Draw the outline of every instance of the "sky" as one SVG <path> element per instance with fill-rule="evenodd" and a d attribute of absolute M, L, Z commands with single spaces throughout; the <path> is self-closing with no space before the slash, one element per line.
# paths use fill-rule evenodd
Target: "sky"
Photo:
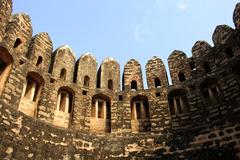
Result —
<path fill-rule="evenodd" d="M 23 12 L 29 15 L 31 19 L 33 28 L 33 35 L 42 32 L 48 32 L 53 42 L 54 50 L 59 47 L 66 44 L 72 48 L 76 55 L 77 60 L 83 53 L 90 52 L 95 56 L 99 66 L 105 58 L 112 57 L 121 65 L 121 76 L 123 71 L 124 66 L 128 60 L 134 58 L 141 64 L 145 87 L 146 88 L 145 66 L 148 60 L 154 56 L 158 56 L 164 61 L 168 74 L 167 59 L 170 54 L 175 50 L 180 50 L 186 53 L 188 57 L 191 57 L 191 49 L 195 42 L 199 40 L 204 40 L 213 45 L 212 40 L 212 35 L 217 25 L 226 24 L 234 28 L 232 20 L 232 16 L 237 0 L 67 0 L 43 0 L 39 1 L 33 0 L 13 0 L 13 13 Z"/>

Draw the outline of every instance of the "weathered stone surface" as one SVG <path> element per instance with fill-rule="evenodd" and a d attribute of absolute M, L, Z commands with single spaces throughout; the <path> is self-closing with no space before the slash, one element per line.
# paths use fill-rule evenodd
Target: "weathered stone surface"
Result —
<path fill-rule="evenodd" d="M 206 43 L 208 42 L 202 41 L 197 41 L 192 48 L 192 54 L 195 59 L 196 57 L 196 59 L 201 57 L 205 55 L 206 54 L 207 54 L 211 51 L 211 47 L 210 44 Z"/>
<path fill-rule="evenodd" d="M 124 67 L 123 80 L 123 87 L 124 89 L 122 90 L 131 90 L 131 83 L 134 81 L 136 81 L 136 86 L 137 90 L 142 90 L 143 88 L 143 84 L 142 73 L 141 66 L 138 61 L 134 60 L 136 59 L 132 59 L 126 63 Z"/>
<path fill-rule="evenodd" d="M 233 21 L 237 30 L 238 29 L 240 28 L 240 3 L 236 4 L 236 5 L 233 15 Z"/>
<path fill-rule="evenodd" d="M 1 42 L 3 37 L 4 37 L 6 26 L 10 19 L 12 12 L 12 0 L 1 0 L 0 3 L 0 9 L 1 7 L 0 16 L 0 40 Z"/>
<path fill-rule="evenodd" d="M 35 63 L 36 68 L 45 73 L 46 73 L 50 70 L 49 69 L 51 62 L 52 51 L 53 49 L 51 38 L 49 37 L 48 33 L 39 33 L 32 38 L 29 48 L 27 57 L 33 62 L 33 64 Z"/>
<path fill-rule="evenodd" d="M 93 55 L 89 53 L 85 53 L 79 58 L 76 64 L 76 73 L 77 71 L 76 79 L 76 83 L 82 87 L 86 88 L 86 89 L 90 88 L 91 89 L 95 89 L 97 84 L 97 63 L 96 59 Z M 85 77 L 88 77 L 89 79 L 88 85 L 84 84 Z"/>
<path fill-rule="evenodd" d="M 113 58 L 109 57 L 110 58 L 106 58 L 102 63 L 99 69 L 98 78 L 98 82 L 101 89 L 108 89 L 112 90 L 116 92 L 116 91 L 120 91 L 120 66 L 117 61 L 116 62 Z"/>
<path fill-rule="evenodd" d="M 212 40 L 213 38 L 213 43 L 216 45 L 223 45 L 229 43 L 232 37 L 233 32 L 234 30 L 230 27 L 226 25 L 221 25 L 217 26 L 213 34 Z"/>
<path fill-rule="evenodd" d="M 168 80 L 166 70 L 162 60 L 161 59 L 157 57 L 154 57 L 148 61 L 146 65 L 146 70 L 147 80 L 148 88 L 160 88 L 162 86 L 167 86 L 168 84 Z M 159 83 L 158 81 L 159 79 Z"/>
<path fill-rule="evenodd" d="M 176 51 L 172 52 L 168 58 L 168 62 L 170 71 L 170 73 L 172 81 L 173 84 L 176 85 L 182 82 L 183 82 L 188 79 L 191 79 L 192 74 L 191 76 L 190 68 L 188 63 L 186 54 L 185 53 L 181 51 L 175 50 Z"/>
<path fill-rule="evenodd" d="M 134 59 L 129 60 L 124 67 L 122 90 L 120 88 L 120 65 L 111 58 L 106 58 L 102 63 L 97 73 L 97 60 L 89 53 L 82 55 L 76 63 L 73 51 L 67 46 L 60 47 L 52 54 L 52 41 L 47 33 L 40 33 L 32 37 L 32 30 L 29 16 L 23 13 L 11 16 L 12 1 L 0 1 L 0 106 L 0 159 L 140 159 L 240 159 L 240 153 L 240 89 L 239 6 L 237 4 L 233 17 L 236 29 L 231 28 L 225 25 L 218 26 L 214 32 L 213 37 L 214 46 L 210 46 L 206 41 L 197 41 L 192 49 L 192 57 L 187 57 L 185 53 L 176 50 L 169 56 L 168 60 L 171 77 L 173 84 L 169 85 L 164 64 L 160 58 L 154 57 L 147 62 L 146 70 L 148 89 L 143 88 L 142 70 L 140 64 Z"/>
<path fill-rule="evenodd" d="M 2 43 L 8 47 L 7 49 L 12 50 L 14 50 L 15 54 L 19 54 L 25 56 L 26 56 L 31 39 L 32 35 L 32 28 L 31 21 L 29 16 L 23 13 L 17 13 L 19 14 L 12 15 L 12 16 L 9 22 L 6 27 L 5 35 L 2 41 Z"/>
<path fill-rule="evenodd" d="M 71 48 L 67 45 L 60 47 L 54 51 L 52 59 L 52 63 L 50 69 L 51 72 L 54 78 L 58 78 L 64 81 L 73 82 L 74 70 L 75 62 L 75 58 L 76 60 L 75 54 Z"/>

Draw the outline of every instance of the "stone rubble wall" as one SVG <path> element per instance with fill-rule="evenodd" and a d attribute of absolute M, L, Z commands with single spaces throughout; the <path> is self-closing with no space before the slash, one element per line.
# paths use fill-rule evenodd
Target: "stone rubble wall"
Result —
<path fill-rule="evenodd" d="M 213 34 L 214 47 L 203 41 L 197 41 L 192 48 L 192 57 L 188 57 L 181 51 L 176 50 L 169 56 L 168 60 L 171 77 L 173 84 L 169 85 L 165 67 L 160 58 L 154 57 L 146 63 L 146 70 L 148 89 L 143 89 L 142 67 L 136 60 L 132 59 L 125 64 L 122 79 L 123 90 L 120 89 L 120 65 L 114 60 L 108 57 L 98 69 L 95 57 L 88 53 L 81 56 L 77 61 L 74 53 L 69 46 L 61 46 L 53 52 L 52 40 L 47 33 L 40 33 L 32 37 L 32 29 L 30 17 L 23 13 L 12 15 L 12 0 L 0 1 L 0 58 L 8 53 L 12 58 L 11 70 L 7 77 L 6 81 L 1 81 L 4 85 L 0 98 L 0 138 L 0 159 L 7 159 L 132 159 L 235 159 L 240 158 L 239 146 L 240 132 L 240 73 L 239 69 L 240 65 L 240 27 L 239 23 L 240 11 L 237 3 L 233 18 L 236 29 L 223 25 L 217 26 Z M 100 132 L 91 132 L 91 120 L 92 100 L 95 95 L 104 96 L 110 98 L 111 114 L 111 128 L 110 133 Z M 39 98 L 37 102 L 36 114 L 31 117 L 19 111 L 19 105 L 29 73 L 38 74 L 43 80 L 42 88 L 39 93 Z M 147 97 L 149 105 L 149 126 L 150 130 L 146 132 L 132 133 L 131 118 L 132 99 L 138 96 Z M 55 119 L 59 92 L 62 88 L 73 95 L 71 110 L 63 120 L 69 123 L 67 128 L 57 127 Z M 171 114 L 169 100 L 170 96 L 177 91 L 184 91 L 187 101 L 188 111 L 177 114 Z M 203 89 L 211 84 L 218 89 L 218 103 L 210 106 L 204 98 Z M 137 83 L 138 90 L 131 90 L 131 83 L 134 79 Z M 89 86 L 84 86 L 84 76 L 90 77 Z M 162 85 L 156 88 L 154 78 L 159 78 Z M 113 80 L 113 90 L 108 88 L 108 80 Z M 65 78 L 61 78 L 61 70 L 65 68 Z M 185 79 L 180 82 L 179 72 Z"/>

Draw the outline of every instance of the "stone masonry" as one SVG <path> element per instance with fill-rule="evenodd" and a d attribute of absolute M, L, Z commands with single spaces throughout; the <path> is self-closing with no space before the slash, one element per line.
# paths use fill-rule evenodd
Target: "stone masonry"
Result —
<path fill-rule="evenodd" d="M 0 159 L 32 159 L 36 160 L 47 159 L 51 160 L 58 159 L 92 160 L 97 159 L 136 159 L 141 160 L 145 159 L 200 160 L 235 160 L 240 159 L 240 3 L 236 5 L 233 15 L 234 28 L 224 25 L 217 26 L 212 37 L 214 47 L 203 41 L 197 41 L 192 48 L 192 57 L 187 57 L 184 52 L 176 50 L 171 53 L 168 59 L 172 85 L 169 84 L 166 70 L 162 60 L 155 56 L 147 62 L 145 68 L 148 88 L 144 89 L 141 66 L 137 60 L 133 59 L 129 60 L 124 67 L 124 71 L 121 77 L 120 66 L 117 61 L 112 58 L 107 58 L 101 63 L 99 69 L 97 59 L 90 53 L 85 53 L 77 60 L 73 50 L 66 44 L 53 51 L 52 41 L 48 34 L 44 32 L 33 36 L 30 17 L 23 13 L 12 15 L 12 0 L 0 0 L 0 135 Z"/>

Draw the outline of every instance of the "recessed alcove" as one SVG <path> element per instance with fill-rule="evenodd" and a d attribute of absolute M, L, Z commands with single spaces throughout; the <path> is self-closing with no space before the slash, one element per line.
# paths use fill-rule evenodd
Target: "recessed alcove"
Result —
<path fill-rule="evenodd" d="M 90 80 L 89 76 L 84 76 L 84 81 L 83 86 L 85 87 L 89 87 L 90 81 Z"/>
<path fill-rule="evenodd" d="M 9 52 L 4 48 L 0 48 L 0 94 L 1 96 L 2 92 L 4 89 L 6 81 L 11 71 L 13 63 L 13 59 Z"/>
<path fill-rule="evenodd" d="M 54 119 L 53 123 L 54 125 L 66 128 L 68 128 L 70 124 L 71 116 L 73 109 L 74 96 L 74 92 L 68 87 L 62 87 L 58 90 L 57 99 L 56 98 L 57 103 L 55 109 L 54 115 Z"/>
<path fill-rule="evenodd" d="M 137 81 L 133 80 L 131 83 L 131 90 L 137 90 Z"/>
<path fill-rule="evenodd" d="M 94 95 L 92 99 L 91 114 L 90 130 L 93 132 L 110 132 L 111 130 L 111 101 L 109 97 L 105 95 L 101 94 L 96 94 L 98 95 Z"/>
<path fill-rule="evenodd" d="M 40 100 L 41 96 L 41 91 L 44 84 L 44 80 L 43 79 L 38 73 L 34 72 L 29 72 L 27 75 L 26 80 L 23 86 L 22 96 L 21 97 L 18 109 L 27 115 L 31 116 L 32 117 L 36 117 L 37 113 L 38 101 Z"/>
<path fill-rule="evenodd" d="M 189 108 L 187 98 L 186 96 L 187 92 L 185 89 L 176 89 L 174 90 L 170 92 L 169 92 L 168 96 L 168 100 L 169 104 L 170 113 L 173 117 L 173 115 L 178 115 L 183 113 L 187 113 L 189 110 Z"/>
<path fill-rule="evenodd" d="M 151 127 L 150 118 L 150 107 L 148 102 L 148 98 L 146 96 L 138 95 L 131 99 L 131 128 L 133 133 L 143 132 L 150 131 Z"/>
<path fill-rule="evenodd" d="M 216 105 L 220 103 L 220 91 L 217 79 L 213 78 L 209 79 L 207 79 L 203 82 L 201 83 L 200 88 L 202 95 L 204 101 L 206 106 L 208 107 L 209 106 Z"/>

